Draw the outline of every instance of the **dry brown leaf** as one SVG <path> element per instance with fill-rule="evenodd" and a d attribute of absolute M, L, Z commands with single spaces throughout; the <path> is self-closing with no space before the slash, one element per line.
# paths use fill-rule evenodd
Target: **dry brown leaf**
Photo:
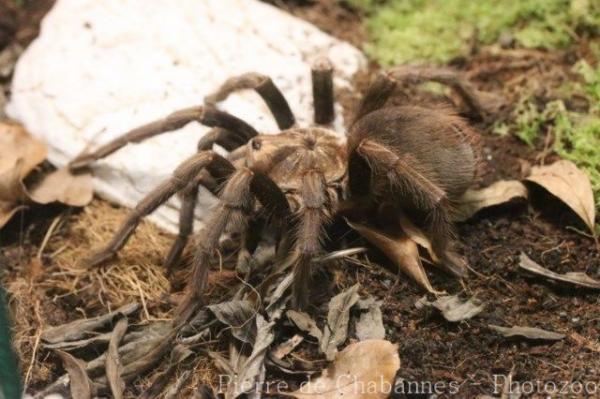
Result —
<path fill-rule="evenodd" d="M 43 341 L 52 344 L 68 341 L 77 341 L 86 338 L 113 321 L 116 316 L 124 315 L 128 316 L 137 311 L 141 307 L 136 303 L 129 303 L 119 308 L 112 312 L 92 318 L 79 319 L 59 326 L 49 327 L 44 331 L 41 337 Z"/>
<path fill-rule="evenodd" d="M 286 316 L 301 330 L 307 333 L 313 337 L 320 341 L 322 338 L 323 333 L 319 328 L 314 320 L 307 314 L 303 312 L 290 309 L 286 312 Z"/>
<path fill-rule="evenodd" d="M 356 284 L 333 297 L 328 304 L 328 311 L 327 322 L 324 328 L 322 338 L 320 342 L 320 348 L 328 360 L 333 360 L 338 350 L 337 347 L 345 342 L 347 337 L 350 315 L 350 310 L 356 303 L 359 299 L 358 290 L 360 285 Z"/>
<path fill-rule="evenodd" d="M 600 352 L 600 343 L 597 342 L 589 339 L 581 335 L 576 332 L 571 332 L 569 335 L 569 339 L 573 342 L 579 346 L 585 347 L 587 349 L 593 352 Z"/>
<path fill-rule="evenodd" d="M 90 203 L 93 197 L 92 177 L 90 173 L 80 174 L 72 174 L 68 168 L 61 168 L 45 176 L 42 180 L 29 190 L 29 194 L 32 200 L 40 204 L 48 204 L 54 202 L 59 202 L 71 206 L 81 207 Z"/>
<path fill-rule="evenodd" d="M 550 279 L 564 282 L 585 287 L 587 288 L 600 289 L 600 281 L 594 279 L 582 272 L 571 272 L 563 274 L 560 274 L 547 269 L 537 263 L 528 257 L 525 253 L 521 253 L 519 266 L 523 269 L 535 274 L 544 276 Z"/>
<path fill-rule="evenodd" d="M 105 362 L 106 376 L 114 399 L 119 399 L 123 398 L 123 393 L 125 386 L 125 384 L 121 377 L 122 369 L 122 364 L 118 352 L 118 347 L 128 328 L 128 320 L 126 316 L 121 316 L 116 323 L 110 339 Z"/>
<path fill-rule="evenodd" d="M 46 145 L 31 137 L 21 126 L 16 125 L 0 123 L 0 181 L 3 181 L 4 174 L 13 170 L 19 159 L 23 160 L 22 166 L 20 172 L 21 179 L 28 175 L 34 168 L 45 160 L 47 153 Z"/>
<path fill-rule="evenodd" d="M 567 160 L 560 160 L 550 165 L 538 167 L 533 167 L 531 174 L 526 180 L 539 185 L 558 198 L 576 213 L 593 232 L 594 230 L 595 210 L 595 206 L 592 188 L 589 178 L 586 173 L 577 168 L 575 164 Z"/>
<path fill-rule="evenodd" d="M 358 308 L 362 311 L 357 322 L 355 323 L 356 336 L 360 341 L 371 339 L 385 339 L 385 328 L 383 322 L 381 307 L 382 301 L 376 301 L 373 297 L 369 297 L 358 301 Z"/>
<path fill-rule="evenodd" d="M 422 230 L 415 226 L 409 218 L 402 214 L 399 214 L 399 222 L 403 232 L 407 234 L 409 238 L 425 249 L 428 253 L 434 265 L 439 266 L 446 270 L 446 271 L 459 277 L 465 277 L 467 273 L 467 261 L 455 252 L 448 250 L 445 255 L 446 262 L 442 262 L 437 254 L 433 250 L 431 242 L 422 231 Z"/>
<path fill-rule="evenodd" d="M 383 399 L 388 397 L 394 386 L 395 375 L 400 366 L 400 360 L 398 354 L 397 346 L 385 340 L 365 340 L 350 345 L 337 354 L 334 362 L 327 369 L 323 371 L 320 377 L 303 385 L 296 391 L 287 394 L 295 398 L 326 399 Z"/>
<path fill-rule="evenodd" d="M 488 327 L 493 330 L 499 333 L 505 337 L 523 337 L 528 339 L 537 340 L 541 340 L 554 341 L 561 340 L 565 338 L 564 334 L 554 332 L 532 327 L 518 326 L 513 326 L 510 328 L 489 324 Z"/>
<path fill-rule="evenodd" d="M 0 177 L 0 228 L 4 226 L 17 212 L 25 207 L 24 203 L 26 202 L 27 198 L 24 187 L 21 180 L 21 171 L 23 163 L 23 159 L 19 159 L 12 170 L 13 171 L 7 171 L 2 175 Z"/>
<path fill-rule="evenodd" d="M 239 340 L 248 344 L 252 344 L 256 337 L 256 325 L 254 321 L 257 312 L 252 303 L 246 300 L 233 300 L 207 306 L 207 307 L 215 316 L 220 322 L 231 328 L 232 335 Z"/>
<path fill-rule="evenodd" d="M 367 226 L 348 222 L 348 224 L 372 244 L 378 248 L 402 271 L 411 277 L 412 279 L 429 292 L 435 294 L 441 294 L 441 292 L 435 290 L 432 286 L 422 265 L 416 242 L 405 235 L 392 236 L 381 232 Z"/>
<path fill-rule="evenodd" d="M 416 304 L 417 308 L 424 306 L 431 306 L 437 309 L 441 312 L 445 319 L 451 322 L 455 322 L 467 320 L 481 313 L 484 309 L 484 305 L 479 301 L 473 298 L 471 298 L 465 301 L 461 300 L 456 294 L 452 296 L 443 296 L 438 298 L 433 302 L 429 302 L 426 297 L 420 299 Z"/>
<path fill-rule="evenodd" d="M 69 353 L 58 350 L 56 352 L 61 358 L 65 368 L 68 373 L 70 380 L 70 384 L 71 396 L 74 398 L 81 399 L 92 398 L 93 386 L 91 380 L 90 380 L 86 370 L 86 366 L 85 362 L 74 357 Z"/>
<path fill-rule="evenodd" d="M 172 349 L 169 358 L 167 370 L 154 380 L 151 386 L 146 389 L 139 397 L 141 399 L 149 399 L 158 397 L 168 384 L 171 379 L 175 374 L 180 363 L 190 357 L 193 353 L 188 347 L 177 343 Z"/>
<path fill-rule="evenodd" d="M 43 204 L 58 202 L 73 206 L 85 206 L 91 201 L 93 194 L 91 174 L 72 175 L 67 169 L 60 169 L 45 176 L 31 188 L 26 188 L 23 183 L 23 179 L 45 160 L 47 153 L 45 145 L 29 136 L 21 126 L 0 123 L 0 228 L 4 226 L 12 217 L 15 213 L 24 208 L 27 203 L 32 202 Z"/>
<path fill-rule="evenodd" d="M 276 348 L 271 351 L 271 355 L 275 358 L 280 360 L 291 353 L 295 348 L 303 342 L 304 337 L 298 334 L 296 334 L 284 342 L 279 344 Z"/>
<path fill-rule="evenodd" d="M 0 123 L 0 228 L 4 226 L 17 212 L 23 208 L 28 199 L 22 180 L 26 176 L 38 165 L 44 161 L 47 153 L 46 147 L 40 142 L 34 139 L 21 127 L 17 125 L 5 124 Z"/>
<path fill-rule="evenodd" d="M 508 202 L 516 198 L 522 198 L 526 199 L 528 196 L 528 190 L 522 182 L 515 180 L 500 180 L 485 188 L 478 190 L 469 190 L 461 197 L 453 215 L 454 221 L 463 221 L 468 219 L 484 208 L 495 206 Z"/>
<path fill-rule="evenodd" d="M 225 396 L 228 397 L 236 398 L 242 394 L 261 385 L 264 378 L 265 362 L 265 357 L 269 349 L 275 338 L 274 327 L 275 321 L 266 321 L 261 314 L 256 314 L 256 337 L 253 346 L 252 353 L 246 358 L 242 358 L 238 359 L 236 374 L 236 383 L 229 384 L 227 392 Z"/>

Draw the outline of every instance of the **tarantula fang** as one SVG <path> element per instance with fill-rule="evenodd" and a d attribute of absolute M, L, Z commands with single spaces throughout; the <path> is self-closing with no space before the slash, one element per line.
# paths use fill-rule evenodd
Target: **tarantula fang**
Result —
<path fill-rule="evenodd" d="M 225 231 L 242 231 L 242 252 L 250 253 L 257 247 L 256 239 L 245 233 L 249 226 L 268 225 L 280 232 L 277 252 L 293 264 L 292 296 L 297 306 L 306 305 L 310 288 L 312 260 L 322 255 L 325 229 L 336 216 L 365 218 L 376 227 L 398 227 L 396 216 L 403 212 L 422 228 L 431 241 L 435 254 L 459 275 L 464 271 L 452 251 L 453 230 L 450 218 L 453 202 L 471 186 L 477 174 L 479 158 L 476 133 L 459 117 L 444 107 L 435 109 L 419 106 L 384 106 L 400 82 L 434 79 L 450 85 L 479 113 L 477 93 L 464 80 L 448 78 L 447 72 L 418 72 L 403 68 L 381 73 L 368 89 L 344 138 L 328 128 L 334 117 L 333 67 L 327 59 L 318 59 L 312 70 L 315 126 L 299 127 L 285 98 L 269 77 L 256 73 L 249 73 L 231 78 L 205 98 L 204 104 L 172 113 L 165 118 L 139 127 L 102 146 L 93 152 L 80 155 L 69 164 L 72 170 L 84 168 L 131 142 L 137 142 L 196 121 L 212 128 L 198 143 L 198 152 L 179 165 L 170 178 L 147 195 L 132 211 L 108 245 L 91 257 L 89 264 L 99 264 L 114 256 L 125 244 L 143 218 L 178 192 L 182 199 L 178 234 L 165 261 L 168 272 L 177 263 L 192 231 L 193 216 L 199 186 L 203 186 L 220 199 L 201 230 L 185 301 L 178 313 L 180 321 L 185 321 L 201 302 L 211 258 L 218 249 L 219 239 Z M 265 101 L 281 131 L 276 134 L 261 134 L 244 121 L 217 108 L 218 103 L 237 91 L 252 89 Z M 229 152 L 223 157 L 212 150 L 217 144 Z"/>

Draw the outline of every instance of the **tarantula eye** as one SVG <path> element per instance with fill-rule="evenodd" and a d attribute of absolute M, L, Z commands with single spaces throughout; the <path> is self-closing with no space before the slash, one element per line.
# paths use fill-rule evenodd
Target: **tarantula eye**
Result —
<path fill-rule="evenodd" d="M 251 145 L 254 150 L 258 150 L 260 149 L 262 144 L 260 139 L 255 138 L 251 140 Z"/>

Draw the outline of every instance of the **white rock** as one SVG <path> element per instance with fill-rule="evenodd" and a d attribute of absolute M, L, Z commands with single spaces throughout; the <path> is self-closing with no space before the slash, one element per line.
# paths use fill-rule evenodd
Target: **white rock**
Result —
<path fill-rule="evenodd" d="M 84 148 L 96 147 L 132 128 L 162 117 L 175 110 L 201 103 L 203 97 L 230 76 L 250 71 L 260 72 L 271 76 L 287 98 L 300 123 L 310 123 L 312 116 L 310 63 L 318 55 L 328 55 L 336 67 L 336 86 L 348 85 L 353 74 L 366 65 L 362 54 L 354 47 L 331 37 L 309 24 L 257 0 L 59 0 L 43 22 L 40 36 L 26 51 L 18 62 L 12 86 L 12 97 L 7 109 L 9 115 L 21 121 L 32 134 L 46 141 L 50 147 L 50 160 L 58 166 L 64 165 Z M 128 146 L 95 165 L 95 187 L 99 195 L 129 207 L 133 206 L 158 183 L 168 177 L 177 164 L 195 152 L 196 142 L 207 129 L 191 123 L 181 130 L 159 136 L 143 143 Z M 276 126 L 266 107 L 255 93 L 245 92 L 227 99 L 222 108 L 244 119 L 263 132 L 276 132 Z M 171 231 L 176 231 L 178 199 L 174 199 L 154 213 L 150 220 Z M 199 197 L 198 216 L 205 215 L 213 199 L 205 192 Z"/>

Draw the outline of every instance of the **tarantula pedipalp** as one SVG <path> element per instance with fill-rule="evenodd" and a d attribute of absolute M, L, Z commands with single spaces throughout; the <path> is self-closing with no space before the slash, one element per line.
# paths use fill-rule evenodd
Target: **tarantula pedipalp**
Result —
<path fill-rule="evenodd" d="M 399 81 L 423 79 L 421 75 L 399 69 L 380 74 L 367 91 L 346 137 L 341 137 L 326 127 L 333 121 L 333 68 L 327 60 L 319 60 L 312 71 L 316 127 L 298 128 L 288 103 L 270 78 L 256 73 L 250 73 L 228 79 L 215 93 L 206 97 L 204 105 L 180 111 L 131 131 L 91 153 L 84 153 L 70 163 L 71 170 L 80 169 L 132 142 L 137 142 L 195 121 L 214 128 L 200 140 L 197 153 L 182 163 L 167 180 L 150 193 L 137 205 L 109 244 L 90 259 L 91 265 L 99 264 L 115 255 L 124 245 L 142 219 L 176 193 L 181 193 L 183 200 L 180 216 L 180 232 L 166 260 L 168 271 L 178 261 L 192 231 L 193 214 L 199 186 L 203 185 L 220 198 L 201 232 L 185 303 L 180 310 L 179 319 L 187 319 L 199 301 L 206 283 L 210 257 L 217 251 L 220 237 L 228 229 L 244 232 L 250 223 L 259 219 L 281 230 L 278 252 L 286 255 L 294 265 L 293 296 L 299 305 L 305 304 L 308 296 L 312 260 L 321 253 L 325 226 L 336 216 L 373 215 L 387 225 L 395 217 L 394 212 L 406 212 L 417 219 L 430 239 L 435 255 L 459 275 L 463 270 L 450 249 L 452 240 L 451 205 L 474 181 L 478 164 L 476 135 L 461 118 L 444 108 L 433 109 L 416 106 L 383 107 Z M 261 134 L 245 122 L 215 107 L 232 93 L 244 89 L 253 89 L 264 99 L 282 132 L 273 135 Z M 456 79 L 449 82 L 471 105 L 477 101 L 468 83 Z M 246 235 L 241 245 L 245 251 L 252 251 L 257 244 Z M 218 144 L 230 152 L 227 156 L 221 156 L 212 150 Z"/>

